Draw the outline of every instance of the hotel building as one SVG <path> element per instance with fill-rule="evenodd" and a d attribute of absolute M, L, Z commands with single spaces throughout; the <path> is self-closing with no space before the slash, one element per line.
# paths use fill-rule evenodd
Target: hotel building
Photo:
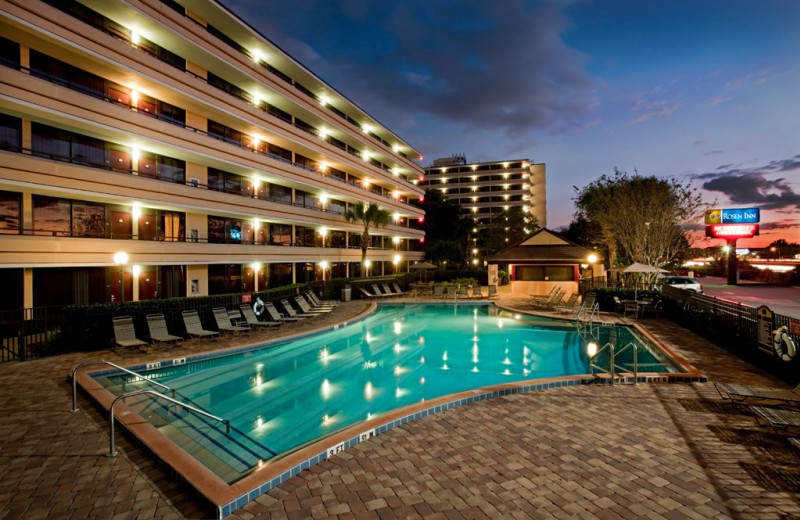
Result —
<path fill-rule="evenodd" d="M 374 230 L 370 248 L 371 274 L 389 274 L 424 256 L 418 251 L 423 232 L 408 226 L 411 219 L 421 219 L 424 212 L 409 203 L 425 193 L 411 182 L 424 172 L 413 160 L 421 154 L 214 0 L 1 0 L 0 5 L 0 211 L 0 309 L 244 292 L 321 278 L 360 276 L 360 225 L 345 220 L 346 209 L 359 202 L 369 202 L 389 211 L 393 217 L 389 226 Z"/>
<path fill-rule="evenodd" d="M 463 218 L 473 219 L 473 241 L 478 244 L 485 241 L 485 236 L 493 221 L 504 216 L 505 212 L 516 207 L 521 208 L 524 214 L 535 217 L 539 227 L 547 227 L 546 198 L 546 167 L 544 163 L 536 164 L 528 159 L 519 159 L 503 161 L 478 163 L 467 163 L 464 155 L 455 155 L 449 158 L 436 159 L 431 167 L 426 168 L 424 177 L 416 183 L 421 187 L 430 190 L 436 189 L 441 191 L 446 198 L 460 205 L 463 209 Z"/>

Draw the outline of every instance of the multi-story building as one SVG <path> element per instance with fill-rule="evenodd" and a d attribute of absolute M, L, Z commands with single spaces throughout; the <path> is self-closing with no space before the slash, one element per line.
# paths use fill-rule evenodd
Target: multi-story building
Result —
<path fill-rule="evenodd" d="M 487 242 L 486 233 L 492 229 L 498 218 L 504 218 L 512 208 L 520 208 L 524 215 L 535 217 L 538 227 L 546 227 L 547 222 L 546 203 L 546 167 L 544 163 L 536 164 L 528 159 L 524 159 L 479 163 L 468 163 L 463 155 L 454 155 L 453 157 L 434 160 L 433 166 L 426 168 L 424 177 L 417 180 L 417 185 L 428 190 L 440 190 L 448 200 L 458 203 L 463 209 L 463 217 L 472 219 L 473 241 L 476 245 Z M 535 228 L 531 225 L 529 232 L 533 232 Z"/>
<path fill-rule="evenodd" d="M 374 230 L 370 247 L 371 275 L 392 272 L 423 256 L 415 251 L 424 233 L 407 225 L 424 213 L 408 203 L 425 193 L 410 181 L 423 175 L 413 148 L 214 0 L 1 0 L 0 5 L 0 275 L 0 309 L 252 291 L 312 279 L 359 275 L 361 225 L 345 221 L 345 210 L 361 201 L 377 204 L 394 215 L 389 226 Z"/>

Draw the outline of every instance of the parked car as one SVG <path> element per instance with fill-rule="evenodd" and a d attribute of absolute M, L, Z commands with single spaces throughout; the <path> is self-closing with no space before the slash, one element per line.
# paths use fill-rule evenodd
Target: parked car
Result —
<path fill-rule="evenodd" d="M 659 283 L 662 285 L 667 285 L 681 289 L 696 292 L 694 293 L 703 294 L 703 289 L 702 284 L 694 278 L 686 276 L 665 276 L 660 279 Z"/>

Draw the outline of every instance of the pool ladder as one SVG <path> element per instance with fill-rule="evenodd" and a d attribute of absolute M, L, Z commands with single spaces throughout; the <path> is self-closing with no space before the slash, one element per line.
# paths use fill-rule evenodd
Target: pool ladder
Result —
<path fill-rule="evenodd" d="M 98 365 L 108 365 L 129 374 L 139 378 L 143 381 L 150 383 L 170 392 L 172 397 L 165 395 L 154 390 L 145 389 L 128 392 L 116 397 L 112 403 L 110 409 L 110 443 L 108 457 L 115 457 L 117 453 L 115 445 L 115 441 L 114 410 L 117 403 L 133 396 L 140 395 L 150 395 L 156 398 L 165 400 L 172 404 L 182 407 L 194 413 L 208 417 L 224 424 L 226 428 L 226 434 L 230 434 L 230 421 L 212 414 L 195 406 L 184 403 L 175 399 L 175 390 L 163 384 L 148 378 L 143 375 L 125 368 L 106 360 L 82 363 L 74 368 L 71 375 L 73 386 L 73 402 L 72 413 L 79 411 L 77 404 L 77 391 L 76 374 L 79 369 L 87 366 Z"/>
<path fill-rule="evenodd" d="M 616 363 L 616 357 L 631 348 L 633 352 L 633 385 L 638 385 L 638 361 L 637 357 L 638 351 L 638 346 L 635 342 L 631 342 L 619 349 L 616 349 L 614 343 L 608 342 L 590 358 L 590 370 L 593 375 L 595 370 L 610 375 L 612 385 L 616 384 L 618 377 L 624 374 L 631 374 L 631 372 L 624 367 Z M 610 361 L 608 369 L 595 363 L 595 359 L 604 351 L 609 351 Z M 621 381 L 625 382 L 623 377 L 619 377 Z"/>

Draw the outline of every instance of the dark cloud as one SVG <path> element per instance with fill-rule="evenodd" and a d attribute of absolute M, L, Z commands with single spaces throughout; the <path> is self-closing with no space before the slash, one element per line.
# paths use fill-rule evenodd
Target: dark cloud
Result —
<path fill-rule="evenodd" d="M 769 222 L 764 222 L 760 224 L 760 229 L 766 231 L 794 230 L 796 230 L 800 224 L 800 220 L 796 219 L 790 219 L 786 220 L 777 221 Z"/>
<path fill-rule="evenodd" d="M 800 209 L 800 193 L 796 193 L 793 188 L 784 177 L 769 179 L 765 175 L 793 172 L 800 170 L 800 155 L 796 155 L 788 159 L 770 161 L 765 166 L 750 168 L 733 168 L 729 169 L 719 168 L 714 172 L 697 174 L 692 177 L 694 180 L 703 181 L 702 187 L 707 190 L 723 193 L 735 204 L 756 205 L 763 209 L 778 210 L 782 208 L 792 208 Z"/>
<path fill-rule="evenodd" d="M 262 0 L 225 0 L 227 6 L 363 108 L 376 114 L 391 127 L 420 127 L 420 121 L 445 122 L 458 131 L 501 135 L 512 141 L 530 143 L 535 132 L 562 131 L 590 124 L 596 103 L 593 93 L 594 86 L 586 68 L 587 58 L 564 43 L 561 37 L 570 24 L 566 12 L 571 0 L 507 1 L 489 2 L 482 0 L 445 1 L 409 0 L 382 3 L 371 0 L 270 2 L 268 10 Z"/>

